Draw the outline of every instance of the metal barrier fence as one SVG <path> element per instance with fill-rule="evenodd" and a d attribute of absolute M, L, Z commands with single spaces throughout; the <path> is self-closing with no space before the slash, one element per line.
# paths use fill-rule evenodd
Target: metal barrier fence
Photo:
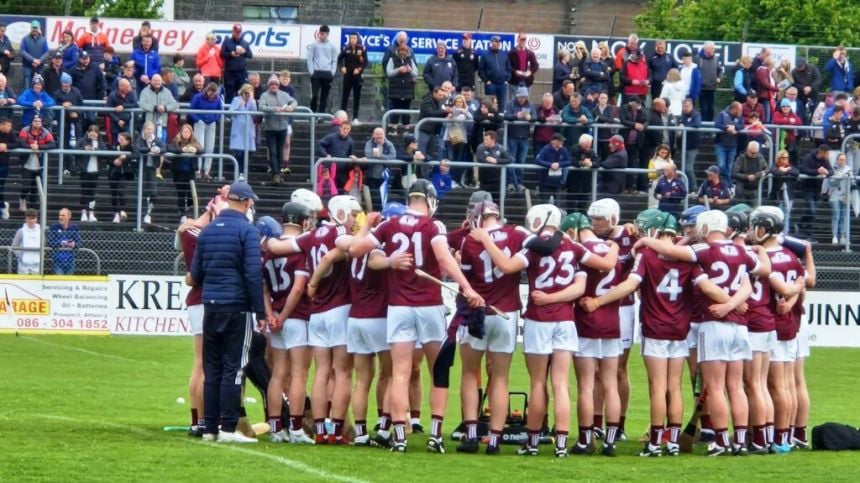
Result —
<path fill-rule="evenodd" d="M 22 253 L 33 252 L 38 252 L 40 257 L 41 274 L 52 274 L 58 266 L 71 266 L 71 273 L 82 275 L 101 275 L 101 261 L 98 254 L 92 249 L 86 248 L 55 248 L 51 247 L 37 248 L 31 248 L 5 245 L 0 247 L 6 254 L 6 273 L 17 273 L 13 268 L 13 259 L 20 260 Z M 60 256 L 65 260 L 72 260 L 71 264 L 67 261 L 61 261 Z M 70 257 L 61 255 L 69 252 Z"/>

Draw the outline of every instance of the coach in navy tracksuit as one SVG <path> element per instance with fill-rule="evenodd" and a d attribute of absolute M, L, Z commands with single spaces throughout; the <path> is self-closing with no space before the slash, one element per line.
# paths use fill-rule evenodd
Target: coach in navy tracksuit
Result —
<path fill-rule="evenodd" d="M 261 254 L 259 232 L 246 220 L 246 214 L 256 197 L 249 184 L 237 181 L 230 188 L 227 208 L 200 233 L 190 273 L 192 285 L 201 286 L 204 306 L 203 338 L 205 427 L 204 438 L 212 441 L 217 433 L 219 441 L 236 442 L 256 442 L 236 432 L 236 426 L 240 416 L 242 369 L 248 358 L 248 350 L 252 336 L 252 323 L 248 316 L 250 312 L 254 313 L 258 322 L 266 319 L 263 299 Z M 221 434 L 218 428 L 220 416 Z"/>

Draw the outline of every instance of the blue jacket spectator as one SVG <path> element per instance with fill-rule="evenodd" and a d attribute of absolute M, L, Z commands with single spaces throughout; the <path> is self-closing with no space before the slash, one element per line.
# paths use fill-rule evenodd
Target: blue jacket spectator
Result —
<path fill-rule="evenodd" d="M 451 56 L 446 53 L 445 43 L 440 41 L 437 45 L 437 55 L 428 58 L 425 64 L 423 72 L 423 78 L 429 89 L 441 86 L 446 81 L 450 81 L 455 86 L 457 86 L 458 80 L 458 76 L 457 65 Z"/>
<path fill-rule="evenodd" d="M 566 80 L 571 79 L 572 68 L 570 64 L 563 61 L 560 59 L 555 62 L 553 69 L 552 93 L 560 90 L 563 82 Z"/>
<path fill-rule="evenodd" d="M 81 241 L 79 229 L 77 225 L 70 223 L 71 213 L 69 210 L 64 208 L 60 213 L 60 222 L 51 225 L 48 230 L 46 237 L 47 244 L 52 248 L 53 268 L 55 274 L 73 274 L 75 265 L 75 252 L 73 249 L 81 248 Z"/>
<path fill-rule="evenodd" d="M 654 191 L 654 196 L 658 201 L 658 209 L 665 212 L 670 213 L 677 217 L 679 216 L 683 208 L 683 202 L 686 197 L 688 192 L 685 183 L 677 176 L 675 165 L 664 167 L 664 175 L 657 180 Z"/>
<path fill-rule="evenodd" d="M 542 190 L 547 189 L 553 189 L 557 190 L 562 184 L 562 169 L 569 168 L 572 164 L 568 150 L 564 148 L 564 137 L 557 133 L 553 135 L 552 139 L 548 145 L 544 146 L 535 158 L 535 164 L 548 169 L 540 171 L 540 186 Z M 552 164 L 557 164 L 556 169 L 552 169 Z"/>
<path fill-rule="evenodd" d="M 39 116 L 45 121 L 45 126 L 50 126 L 51 113 L 48 108 L 53 107 L 55 103 L 54 99 L 44 91 L 43 79 L 37 75 L 33 79 L 33 86 L 21 93 L 17 99 L 17 103 L 25 108 L 22 117 L 22 126 L 29 126 L 35 114 L 38 112 Z M 38 100 L 42 103 L 41 107 L 33 106 Z"/>
<path fill-rule="evenodd" d="M 203 110 L 222 111 L 222 104 L 220 96 L 217 96 L 213 99 L 208 98 L 205 89 L 204 92 L 194 95 L 190 104 L 190 109 L 195 110 Z M 218 113 L 211 114 L 189 113 L 188 118 L 189 122 L 194 123 L 201 121 L 207 124 L 217 122 L 220 116 Z"/>
<path fill-rule="evenodd" d="M 854 87 L 854 82 L 853 71 L 850 62 L 846 57 L 844 48 L 839 48 L 834 52 L 834 56 L 829 60 L 825 66 L 825 70 L 830 76 L 830 85 L 831 91 L 851 92 Z"/>
<path fill-rule="evenodd" d="M 253 56 L 249 43 L 240 36 L 238 40 L 231 36 L 224 39 L 222 43 L 220 53 L 223 60 L 224 58 L 224 69 L 225 73 L 230 73 L 235 75 L 246 72 L 246 59 L 251 59 Z M 241 46 L 245 50 L 244 54 L 235 56 L 231 55 Z"/>
<path fill-rule="evenodd" d="M 89 59 L 89 55 L 84 53 L 80 57 L 77 67 L 70 71 L 73 81 L 74 86 L 79 89 L 84 99 L 93 100 L 100 100 L 105 98 L 107 89 L 104 75 L 100 68 Z"/>
<path fill-rule="evenodd" d="M 62 66 L 65 70 L 70 71 L 75 68 L 78 62 L 81 52 L 79 48 L 73 43 L 72 43 L 64 47 L 61 46 L 62 50 Z"/>
<path fill-rule="evenodd" d="M 31 23 L 31 31 L 29 35 L 25 35 L 20 43 L 20 51 L 22 63 L 23 77 L 23 84 L 25 87 L 29 85 L 34 74 L 38 72 L 46 62 L 48 58 L 49 50 L 47 41 L 40 31 L 40 22 L 34 19 Z M 33 64 L 35 60 L 39 60 L 39 64 L 35 66 Z"/>
<path fill-rule="evenodd" d="M 141 77 L 145 75 L 149 78 L 156 74 L 160 74 L 161 68 L 160 60 L 158 52 L 152 49 L 145 50 L 138 48 L 132 53 L 131 58 L 135 65 L 134 70 L 134 75 L 137 82 L 137 87 L 138 95 L 149 83 L 148 79 L 146 82 L 141 81 Z"/>
<path fill-rule="evenodd" d="M 495 50 L 491 48 L 480 57 L 479 70 L 479 76 L 483 82 L 490 82 L 497 85 L 506 83 L 510 77 L 512 72 L 511 65 L 508 58 L 507 52 L 500 50 L 502 49 Z"/>
<path fill-rule="evenodd" d="M 202 298 L 208 312 L 233 312 L 250 311 L 255 313 L 258 321 L 266 318 L 263 304 L 262 269 L 259 231 L 247 221 L 245 214 L 233 209 L 224 209 L 200 234 L 190 270 L 191 277 L 197 286 L 202 286 Z"/>
<path fill-rule="evenodd" d="M 437 193 L 437 199 L 441 201 L 447 193 L 452 189 L 453 181 L 448 165 L 440 165 L 435 168 L 431 177 L 431 181 L 436 189 Z"/>
<path fill-rule="evenodd" d="M 602 93 L 609 93 L 609 86 L 612 76 L 612 72 L 610 66 L 605 63 L 598 58 L 598 60 L 589 60 L 582 63 L 580 68 L 582 76 L 585 80 L 582 91 L 585 93 L 593 92 Z"/>
<path fill-rule="evenodd" d="M 741 108 L 740 104 L 735 102 L 730 105 L 725 109 L 719 112 L 714 123 L 714 127 L 722 132 L 717 134 L 717 145 L 729 147 L 737 147 L 737 134 L 744 130 L 744 124 L 741 112 Z M 728 126 L 734 126 L 734 133 L 727 131 Z"/>

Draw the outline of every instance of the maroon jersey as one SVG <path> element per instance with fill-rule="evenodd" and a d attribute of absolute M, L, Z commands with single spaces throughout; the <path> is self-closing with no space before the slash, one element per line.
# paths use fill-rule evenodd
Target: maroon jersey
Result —
<path fill-rule="evenodd" d="M 792 284 L 800 277 L 805 276 L 805 269 L 794 253 L 782 246 L 768 249 L 767 253 L 770 259 L 772 268 L 771 277 L 777 277 L 785 283 Z M 785 341 L 795 339 L 799 330 L 801 317 L 803 313 L 803 301 L 801 297 L 793 307 L 792 311 L 785 314 L 775 314 L 775 323 L 778 340 Z M 782 297 L 773 290 L 772 295 L 774 302 L 783 301 Z"/>
<path fill-rule="evenodd" d="M 748 309 L 745 315 L 748 325 L 749 332 L 769 332 L 775 330 L 775 301 L 772 295 L 771 286 L 767 279 L 761 279 L 760 277 L 751 275 L 752 292 L 747 301 Z M 746 246 L 746 250 L 752 256 L 757 258 L 757 253 L 753 247 Z"/>
<path fill-rule="evenodd" d="M 531 291 L 538 290 L 550 294 L 562 291 L 574 282 L 575 276 L 585 276 L 579 269 L 579 263 L 586 261 L 591 254 L 580 244 L 564 238 L 559 246 L 551 255 L 543 257 L 525 248 L 515 255 L 522 258 L 526 262 L 529 285 L 529 296 L 527 308 L 524 314 L 524 318 L 539 322 L 560 322 L 575 321 L 572 302 L 557 303 L 541 306 L 536 306 L 531 296 Z M 550 235 L 541 234 L 542 239 Z"/>
<path fill-rule="evenodd" d="M 443 243 L 447 246 L 445 225 L 431 217 L 425 216 L 413 210 L 409 210 L 403 216 L 390 218 L 379 225 L 369 235 L 375 242 L 378 247 L 384 247 L 385 255 L 407 252 L 413 255 L 413 266 L 437 278 L 441 278 L 441 270 L 431 243 Z M 390 289 L 388 303 L 392 306 L 409 306 L 418 307 L 443 305 L 441 288 L 433 282 L 420 278 L 412 270 L 388 270 L 388 281 Z"/>
<path fill-rule="evenodd" d="M 629 274 L 633 264 L 632 249 L 638 238 L 628 234 L 626 229 L 621 227 L 617 236 L 611 236 L 610 239 L 619 245 L 618 265 L 620 269 L 617 277 L 621 280 L 625 279 Z M 619 301 L 619 305 L 624 306 L 631 306 L 635 304 L 635 299 L 633 293 Z"/>
<path fill-rule="evenodd" d="M 734 295 L 742 284 L 744 275 L 758 271 L 758 260 L 752 256 L 742 247 L 735 245 L 728 239 L 713 243 L 705 243 L 695 244 L 690 247 L 702 269 L 708 276 L 709 280 L 722 289 L 730 296 Z M 734 323 L 742 325 L 746 325 L 746 317 L 733 311 L 720 321 Z M 703 314 L 707 320 L 713 320 L 706 307 L 702 307 Z"/>
<path fill-rule="evenodd" d="M 263 276 L 270 295 L 272 308 L 276 315 L 284 308 L 288 297 L 294 286 L 297 277 L 309 277 L 305 255 L 301 253 L 295 253 L 288 256 L 281 256 L 275 255 L 268 251 L 263 251 Z M 303 293 L 299 302 L 287 318 L 294 319 L 309 320 L 311 300 Z M 292 239 L 283 237 L 280 239 Z"/>
<path fill-rule="evenodd" d="M 350 283 L 351 305 L 348 317 L 359 318 L 383 318 L 387 317 L 388 295 L 387 271 L 373 270 L 366 265 L 371 254 L 367 253 L 364 257 L 350 259 Z"/>
<path fill-rule="evenodd" d="M 348 261 L 344 260 L 333 264 L 329 272 L 321 279 L 316 295 L 311 304 L 312 313 L 320 313 L 350 303 L 349 284 L 349 272 Z M 295 247 L 305 255 L 308 271 L 313 274 L 320 261 L 327 253 L 335 248 L 337 239 L 348 234 L 345 226 L 326 223 L 321 226 L 294 239 Z"/>
<path fill-rule="evenodd" d="M 461 227 L 454 230 L 448 233 L 447 234 L 448 243 L 451 248 L 457 249 L 461 249 L 464 241 L 469 237 L 470 229 Z"/>
<path fill-rule="evenodd" d="M 689 331 L 693 304 L 692 295 L 695 280 L 706 277 L 697 264 L 669 259 L 646 247 L 637 254 L 630 276 L 640 281 L 640 318 L 643 336 L 653 339 L 666 340 L 685 340 Z"/>
<path fill-rule="evenodd" d="M 196 227 L 191 227 L 181 233 L 180 238 L 183 256 L 186 268 L 190 268 L 197 245 L 197 240 L 201 230 Z M 197 285 L 192 286 L 186 297 L 186 306 L 198 305 L 202 303 L 202 286 Z"/>
<path fill-rule="evenodd" d="M 519 293 L 520 273 L 506 275 L 494 266 L 488 253 L 484 248 L 482 243 L 468 237 L 462 240 L 461 253 L 461 268 L 473 289 L 486 300 L 486 304 L 494 306 L 505 312 L 512 312 L 521 310 L 521 303 Z M 525 229 L 505 226 L 498 226 L 488 230 L 496 246 L 509 258 L 520 251 L 524 240 L 530 235 Z"/>
<path fill-rule="evenodd" d="M 582 337 L 600 339 L 620 338 L 620 326 L 618 310 L 619 302 L 614 302 L 603 306 L 591 313 L 582 309 L 579 305 L 575 305 L 576 326 L 578 335 Z M 586 274 L 587 280 L 584 296 L 591 297 L 598 297 L 606 293 L 618 283 L 619 273 L 623 270 L 618 263 L 611 271 L 605 272 L 584 266 L 580 270 Z M 599 256 L 604 256 L 609 253 L 610 247 L 604 240 L 596 238 L 581 243 L 588 251 Z"/>

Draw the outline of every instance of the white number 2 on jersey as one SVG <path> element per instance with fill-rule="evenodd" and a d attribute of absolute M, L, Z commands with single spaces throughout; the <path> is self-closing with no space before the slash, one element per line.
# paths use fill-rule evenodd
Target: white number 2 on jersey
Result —
<path fill-rule="evenodd" d="M 673 268 L 667 272 L 658 285 L 656 291 L 661 294 L 668 294 L 668 297 L 671 302 L 677 301 L 683 289 L 678 283 L 679 277 L 679 270 Z"/>
<path fill-rule="evenodd" d="M 612 283 L 615 279 L 616 273 L 615 268 L 613 268 L 600 280 L 595 288 L 595 295 L 600 296 L 606 294 L 612 287 Z"/>
<path fill-rule="evenodd" d="M 414 245 L 414 250 L 412 253 L 414 257 L 415 266 L 419 268 L 423 267 L 423 246 L 421 232 L 414 232 L 411 237 L 411 244 Z M 398 245 L 397 249 L 392 254 L 396 254 L 408 252 L 410 248 L 410 238 L 406 235 L 402 233 L 396 233 L 392 238 L 393 242 Z"/>
<path fill-rule="evenodd" d="M 560 254 L 558 258 L 558 263 L 554 258 L 547 256 L 540 259 L 539 266 L 542 270 L 541 274 L 535 279 L 535 289 L 544 289 L 552 287 L 555 285 L 564 287 L 570 284 L 573 280 L 575 272 L 573 265 L 573 252 L 565 251 Z M 551 276 L 555 271 L 558 264 L 561 264 L 558 275 L 554 277 Z"/>
<path fill-rule="evenodd" d="M 493 267 L 492 259 L 487 251 L 485 249 L 478 255 L 483 265 L 483 274 L 485 283 L 492 283 L 495 277 L 496 279 L 500 278 L 505 274 L 497 267 Z M 511 254 L 509 247 L 505 247 L 503 251 L 506 257 L 510 258 Z"/>

